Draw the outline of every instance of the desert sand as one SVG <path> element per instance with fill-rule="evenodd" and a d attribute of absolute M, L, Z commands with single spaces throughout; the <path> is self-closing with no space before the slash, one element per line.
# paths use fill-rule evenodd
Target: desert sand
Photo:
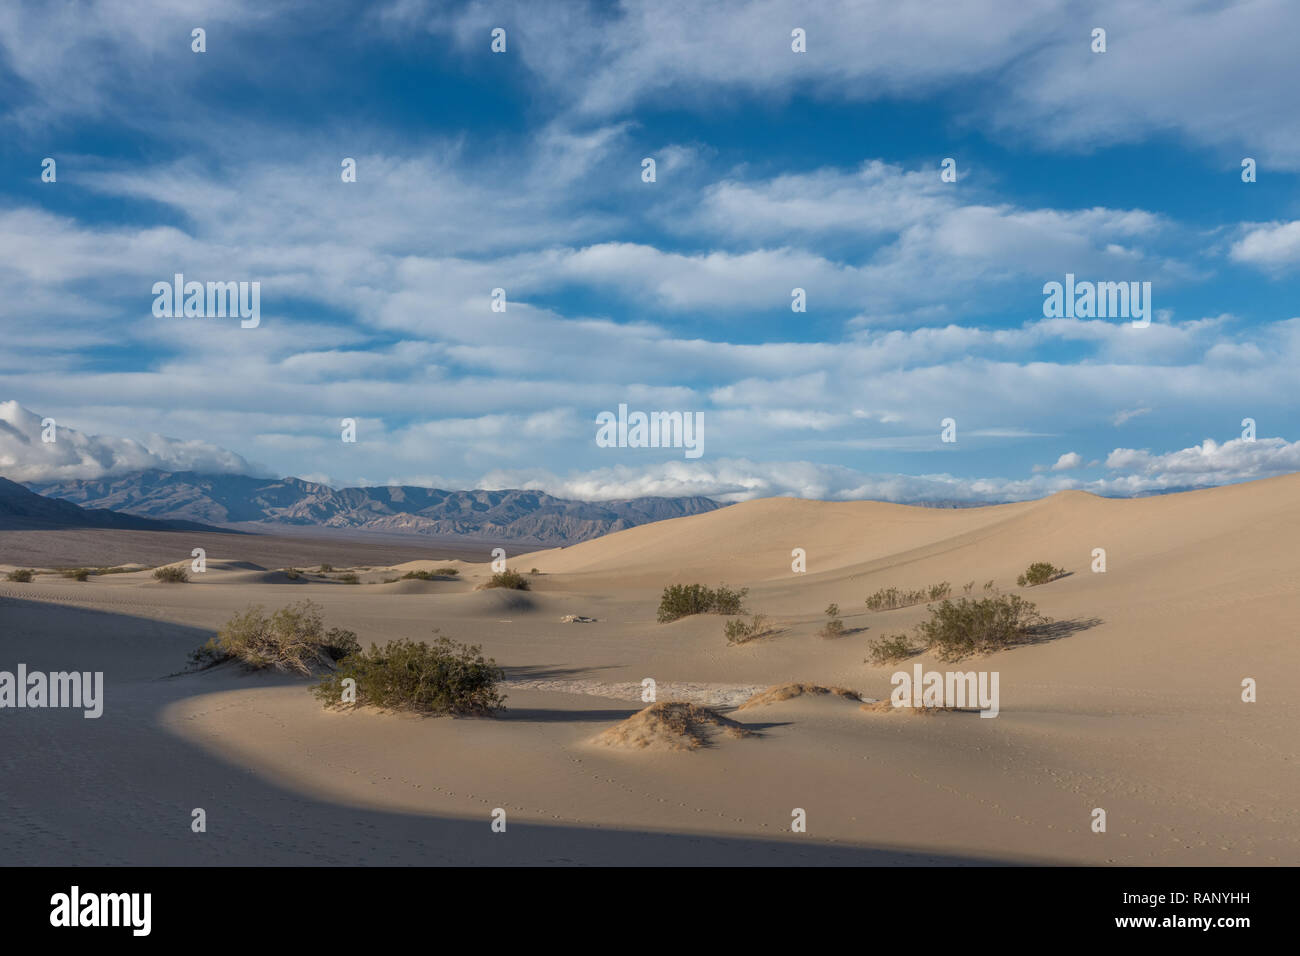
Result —
<path fill-rule="evenodd" d="M 478 590 L 490 567 L 458 560 L 459 580 L 381 582 L 405 572 L 454 563 L 430 544 L 427 558 L 382 566 L 357 556 L 358 586 L 316 575 L 289 579 L 281 566 L 241 554 L 237 535 L 209 545 L 207 572 L 180 586 L 157 583 L 147 569 L 75 581 L 43 574 L 30 584 L 0 582 L 0 669 L 104 671 L 105 714 L 95 721 L 69 710 L 0 710 L 0 862 L 8 864 L 941 864 L 1296 865 L 1300 860 L 1297 758 L 1300 582 L 1300 474 L 1239 485 L 1135 500 L 1109 500 L 1071 491 L 1033 502 L 960 510 L 780 499 L 759 500 L 512 559 L 532 591 Z M 310 680 L 225 666 L 183 675 L 188 653 L 251 603 L 273 609 L 306 597 L 322 606 L 327 624 L 352 629 L 366 642 L 443 634 L 481 646 L 507 670 L 508 711 L 495 718 L 426 718 L 368 710 L 326 711 L 307 691 Z M 1063 624 L 1047 640 L 950 665 L 925 654 L 896 665 L 866 664 L 868 642 L 923 620 L 924 605 L 871 613 L 863 601 L 878 588 L 975 583 L 973 597 L 990 578 Z M 926 669 L 999 672 L 1000 715 L 951 710 L 916 719 L 836 693 L 775 694 L 741 709 L 754 694 L 791 681 L 854 691 L 868 702 L 890 697 L 890 675 L 920 662 Z M 772 618 L 771 636 L 729 647 L 717 614 L 655 623 L 662 587 L 689 582 L 747 587 L 746 608 Z M 658 701 L 692 703 L 723 719 L 673 747 L 671 719 L 639 717 L 643 679 L 656 681 Z M 1046 585 L 1018 589 L 1015 577 L 1040 559 L 1072 572 Z M 819 636 L 827 603 L 839 603 L 847 634 L 834 640 Z M 29 565 L 0 533 L 0 570 Z M 343 572 L 346 543 L 330 540 L 328 560 Z M 1242 679 L 1258 681 L 1258 702 L 1242 702 Z M 807 573 L 791 571 L 793 548 L 805 549 Z M 1092 832 L 1094 807 L 1107 811 L 1107 832 Z M 191 832 L 193 809 L 206 811 L 207 832 Z M 1091 571 L 1094 548 L 1106 549 L 1106 572 Z M 492 831 L 494 809 L 506 810 L 506 832 Z M 806 817 L 806 832 L 791 830 L 796 809 Z M 188 560 L 184 534 L 172 560 Z"/>

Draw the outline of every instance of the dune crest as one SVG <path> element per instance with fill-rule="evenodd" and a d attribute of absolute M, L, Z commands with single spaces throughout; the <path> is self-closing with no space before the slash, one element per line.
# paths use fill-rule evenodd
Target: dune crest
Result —
<path fill-rule="evenodd" d="M 834 695 L 849 701 L 861 702 L 861 696 L 855 691 L 846 688 L 833 686 L 829 687 L 808 683 L 792 682 L 769 687 L 746 700 L 737 710 L 742 710 L 770 705 L 803 696 L 815 696 Z"/>

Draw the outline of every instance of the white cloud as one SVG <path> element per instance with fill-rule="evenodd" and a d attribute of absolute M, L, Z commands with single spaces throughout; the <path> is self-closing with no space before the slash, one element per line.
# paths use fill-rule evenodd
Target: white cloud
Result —
<path fill-rule="evenodd" d="M 62 479 L 97 478 L 152 468 L 175 471 L 254 474 L 263 471 L 239 455 L 202 441 L 187 441 L 152 435 L 144 442 L 111 436 L 89 435 L 56 423 L 55 442 L 42 441 L 42 418 L 12 401 L 0 402 L 0 474 L 14 481 L 42 481 Z"/>
<path fill-rule="evenodd" d="M 1300 471 L 1300 442 L 1289 442 L 1281 438 L 1260 438 L 1253 441 L 1237 438 L 1221 444 L 1207 438 L 1199 445 L 1167 453 L 1153 453 L 1147 450 L 1118 448 L 1111 452 L 1106 461 L 1107 468 L 1129 474 L 1112 482 L 1115 487 L 1136 490 L 1173 487 L 1224 484 Z"/>
<path fill-rule="evenodd" d="M 1229 254 L 1232 260 L 1267 269 L 1273 269 L 1300 264 L 1300 220 L 1249 227 L 1244 236 L 1232 245 Z"/>
<path fill-rule="evenodd" d="M 1051 471 L 1063 471 L 1075 469 L 1081 466 L 1083 462 L 1083 457 L 1079 454 L 1075 452 L 1070 452 L 1061 455 L 1052 467 Z"/>
<path fill-rule="evenodd" d="M 1132 409 L 1122 410 L 1116 413 L 1111 420 L 1114 425 L 1119 426 L 1135 418 L 1151 413 L 1152 409 L 1148 407 L 1141 407 Z"/>

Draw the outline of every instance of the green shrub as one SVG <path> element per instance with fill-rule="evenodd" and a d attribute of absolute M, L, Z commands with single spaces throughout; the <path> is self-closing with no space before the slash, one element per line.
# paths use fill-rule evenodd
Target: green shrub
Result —
<path fill-rule="evenodd" d="M 443 567 L 431 571 L 427 570 L 421 570 L 409 571 L 402 576 L 403 579 L 434 580 L 458 575 L 458 569 L 455 568 Z"/>
<path fill-rule="evenodd" d="M 161 582 L 168 583 L 188 583 L 190 579 L 188 573 L 183 567 L 175 566 L 165 566 L 155 569 L 153 577 Z"/>
<path fill-rule="evenodd" d="M 730 589 L 724 583 L 715 590 L 699 584 L 684 585 L 678 584 L 666 587 L 662 594 L 658 614 L 658 622 L 667 623 L 693 614 L 714 613 L 733 615 L 743 613 L 743 599 L 749 589 Z"/>
<path fill-rule="evenodd" d="M 942 582 L 928 587 L 915 590 L 902 590 L 895 587 L 883 588 L 867 598 L 866 603 L 869 609 L 874 611 L 891 610 L 946 598 L 951 594 L 950 582 Z"/>
<path fill-rule="evenodd" d="M 743 599 L 749 589 L 728 589 L 725 584 L 721 584 L 713 593 L 713 609 L 715 613 L 728 615 L 743 613 Z"/>
<path fill-rule="evenodd" d="M 772 631 L 765 616 L 758 614 L 753 614 L 750 623 L 740 618 L 725 621 L 724 630 L 728 644 L 740 644 L 768 634 Z"/>
<path fill-rule="evenodd" d="M 268 618 L 260 606 L 255 606 L 232 618 L 222 627 L 217 636 L 189 655 L 193 664 L 202 667 L 234 659 L 253 669 L 271 669 L 310 675 L 315 666 L 325 666 L 361 650 L 355 633 L 338 628 L 325 630 L 319 606 L 310 601 L 302 601 L 276 611 Z"/>
<path fill-rule="evenodd" d="M 902 634 L 886 635 L 874 641 L 869 646 L 869 654 L 868 661 L 874 665 L 880 666 L 900 661 L 915 654 L 916 650 L 911 644 L 906 636 Z"/>
<path fill-rule="evenodd" d="M 685 585 L 678 584 L 666 587 L 663 592 L 658 612 L 658 622 L 665 623 L 687 616 L 709 612 L 713 606 L 713 590 L 699 584 Z"/>
<path fill-rule="evenodd" d="M 954 602 L 947 599 L 931 610 L 931 618 L 917 626 L 917 634 L 942 661 L 954 661 L 973 653 L 988 653 L 1021 643 L 1029 637 L 1032 629 L 1052 622 L 1039 614 L 1035 605 L 1019 596 L 1013 594 L 974 599 L 962 598 Z"/>
<path fill-rule="evenodd" d="M 1065 569 L 1055 567 L 1048 562 L 1035 562 L 1030 565 L 1024 574 L 1018 576 L 1017 583 L 1020 587 L 1041 585 L 1056 579 L 1065 574 Z"/>
<path fill-rule="evenodd" d="M 505 697 L 498 692 L 498 685 L 505 675 L 492 659 L 484 659 L 478 646 L 459 644 L 440 636 L 431 644 L 406 640 L 389 641 L 385 646 L 356 651 L 341 660 L 335 670 L 324 675 L 312 692 L 326 707 L 343 707 L 344 680 L 355 680 L 356 704 L 435 715 L 450 714 L 487 714 L 504 708 Z"/>
<path fill-rule="evenodd" d="M 31 583 L 34 579 L 35 573 L 34 569 L 16 569 L 7 573 L 7 580 L 11 582 L 22 583 Z"/>
<path fill-rule="evenodd" d="M 526 578 L 517 571 L 507 570 L 507 571 L 495 573 L 483 587 L 488 588 L 505 588 L 521 590 L 530 590 L 530 585 Z"/>

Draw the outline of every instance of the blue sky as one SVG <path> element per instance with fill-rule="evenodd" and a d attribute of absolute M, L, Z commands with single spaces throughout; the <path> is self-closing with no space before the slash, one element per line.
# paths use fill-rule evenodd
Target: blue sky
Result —
<path fill-rule="evenodd" d="M 1300 128 L 1293 109 L 1300 8 L 1282 3 L 961 3 L 914 5 L 891 3 L 394 3 L 372 4 L 157 3 L 9 4 L 0 13 L 0 315 L 0 473 L 23 480 L 95 476 L 150 466 L 302 475 L 338 485 L 399 482 L 454 487 L 536 487 L 575 498 L 678 494 L 998 500 L 1079 488 L 1120 495 L 1300 471 L 1294 372 L 1300 360 Z M 1118 319 L 1044 319 L 1042 286 L 1069 273 L 1086 280 L 1151 282 L 1155 315 L 1146 329 Z M 199 281 L 260 281 L 262 324 L 249 330 L 226 318 L 155 318 L 151 286 L 179 272 Z M 679 449 L 598 448 L 595 416 L 618 407 L 704 413 L 704 455 L 688 461 Z M 47 415 L 63 429 L 53 447 L 34 438 Z M 357 443 L 339 441 L 343 417 L 357 419 Z M 957 442 L 940 442 L 940 421 L 957 420 Z M 790 311 L 792 288 L 806 289 L 807 313 Z M 357 159 L 357 182 L 340 180 L 342 158 Z M 491 289 L 506 289 L 507 312 L 490 311 Z M 956 159 L 958 182 L 940 181 L 943 158 Z M 1242 183 L 1242 158 L 1257 160 L 1258 181 Z M 41 182 L 43 158 L 57 160 L 57 182 Z M 493 28 L 506 29 L 506 53 L 490 51 Z M 207 52 L 191 51 L 192 28 L 205 28 Z M 793 28 L 807 31 L 807 53 L 791 51 Z M 1093 28 L 1107 30 L 1107 52 L 1091 51 Z M 642 158 L 656 159 L 656 182 L 641 181 Z M 1256 420 L 1257 440 L 1242 441 L 1242 419 Z"/>

